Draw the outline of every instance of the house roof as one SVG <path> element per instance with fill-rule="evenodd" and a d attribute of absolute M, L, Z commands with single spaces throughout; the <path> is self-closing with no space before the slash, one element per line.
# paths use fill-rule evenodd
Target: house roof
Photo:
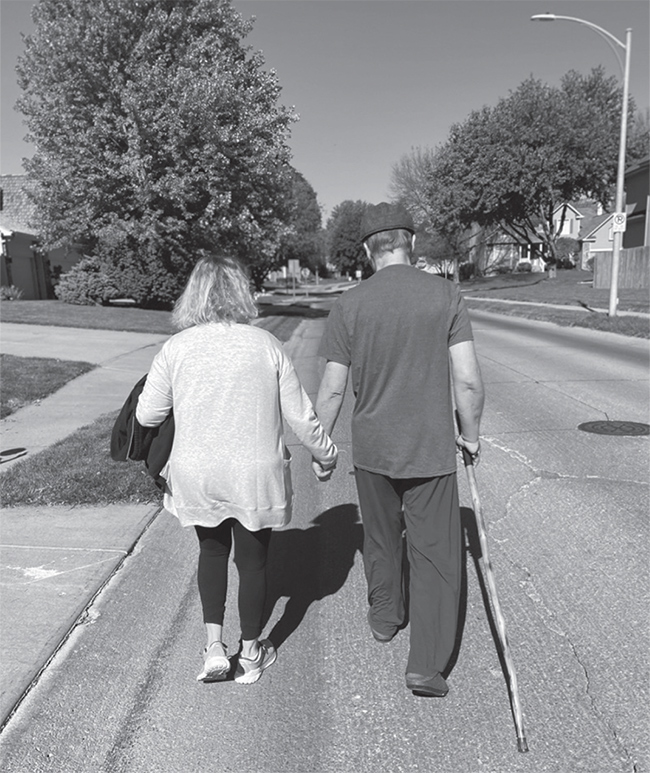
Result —
<path fill-rule="evenodd" d="M 567 210 L 572 210 L 575 214 L 578 219 L 582 219 L 585 215 L 578 208 L 568 201 L 567 203 L 559 204 L 555 209 L 553 213 L 554 216 L 560 213 L 562 209 L 566 206 Z"/>
<path fill-rule="evenodd" d="M 38 229 L 35 223 L 35 213 L 36 209 L 28 193 L 30 185 L 26 175 L 0 175 L 0 187 L 2 191 L 2 208 L 0 212 L 0 226 L 5 230 L 37 235 Z"/>
<path fill-rule="evenodd" d="M 584 241 L 589 239 L 613 217 L 613 213 L 603 213 L 603 214 L 595 216 L 586 220 L 581 224 L 581 228 L 579 236 L 580 240 Z"/>
<path fill-rule="evenodd" d="M 650 164 L 650 153 L 638 161 L 626 168 L 625 173 L 625 178 L 630 177 L 634 175 L 647 169 Z"/>

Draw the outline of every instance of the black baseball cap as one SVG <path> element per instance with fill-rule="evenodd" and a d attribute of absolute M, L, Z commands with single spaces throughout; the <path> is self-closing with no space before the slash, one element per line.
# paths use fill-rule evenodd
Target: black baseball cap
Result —
<path fill-rule="evenodd" d="M 397 229 L 404 229 L 409 231 L 414 235 L 415 229 L 413 218 L 403 205 L 383 202 L 376 205 L 368 205 L 362 218 L 360 230 L 360 238 L 362 242 L 366 241 L 369 237 L 378 232 Z"/>

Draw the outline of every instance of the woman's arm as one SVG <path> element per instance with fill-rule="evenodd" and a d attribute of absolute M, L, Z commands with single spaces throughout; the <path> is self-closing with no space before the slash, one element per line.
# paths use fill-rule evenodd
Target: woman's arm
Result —
<path fill-rule="evenodd" d="M 304 446 L 312 455 L 315 461 L 327 470 L 335 466 L 338 454 L 336 447 L 318 419 L 311 402 L 301 383 L 289 358 L 282 352 L 280 364 L 280 399 L 282 412 L 290 427 Z"/>
<path fill-rule="evenodd" d="M 151 427 L 160 426 L 172 409 L 172 391 L 171 380 L 169 376 L 169 370 L 166 364 L 166 351 L 164 347 L 156 356 L 153 361 L 136 408 L 136 419 L 143 427 Z"/>

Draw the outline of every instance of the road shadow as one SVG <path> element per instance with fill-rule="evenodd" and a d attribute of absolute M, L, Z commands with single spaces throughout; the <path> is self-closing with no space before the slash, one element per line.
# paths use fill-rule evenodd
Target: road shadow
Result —
<path fill-rule="evenodd" d="M 314 308 L 306 304 L 296 303 L 288 305 L 259 304 L 259 317 L 262 318 L 277 316 L 294 316 L 303 317 L 307 319 L 327 317 L 329 313 L 329 308 Z"/>
<path fill-rule="evenodd" d="M 467 612 L 468 591 L 467 584 L 467 574 L 468 556 L 472 559 L 481 592 L 482 600 L 491 634 L 506 684 L 514 713 L 512 688 L 503 648 L 495 620 L 493 606 L 487 584 L 480 537 L 474 511 L 470 508 L 461 507 L 461 521 L 464 537 L 464 552 L 459 619 L 454 650 L 448 666 L 444 674 L 445 678 L 453 669 L 458 659 Z"/>
<path fill-rule="evenodd" d="M 274 533 L 271 540 L 267 562 L 267 596 L 263 621 L 266 626 L 278 601 L 283 597 L 288 598 L 282 616 L 275 624 L 268 637 L 278 649 L 297 628 L 298 628 L 311 604 L 337 592 L 343 587 L 354 562 L 356 551 L 361 552 L 363 544 L 363 531 L 356 504 L 344 504 L 332 508 L 317 516 L 307 529 L 289 529 Z"/>
<path fill-rule="evenodd" d="M 468 577 L 467 573 L 468 555 L 473 558 L 478 571 L 478 559 L 480 555 L 480 543 L 473 510 L 465 507 L 460 507 L 463 551 L 461 562 L 462 571 L 461 578 L 461 588 L 457 628 L 454 647 L 450 660 L 442 676 L 446 679 L 454 668 L 458 659 L 461 647 L 467 612 L 468 590 Z"/>

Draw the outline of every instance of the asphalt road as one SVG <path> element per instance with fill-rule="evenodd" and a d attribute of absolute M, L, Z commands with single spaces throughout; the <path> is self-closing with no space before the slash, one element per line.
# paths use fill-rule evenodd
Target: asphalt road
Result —
<path fill-rule="evenodd" d="M 311 475 L 307 453 L 294 446 L 295 518 L 273 541 L 268 634 L 278 646 L 278 661 L 255 686 L 196 683 L 203 637 L 195 579 L 194 535 L 163 513 L 157 518 L 5 730 L 4 772 L 99 771 L 286 773 L 369 771 L 456 773 L 535 771 L 609 773 L 650 771 L 648 740 L 648 437 L 614 437 L 582 433 L 579 423 L 607 419 L 648 422 L 648 349 L 645 341 L 474 313 L 476 339 L 487 389 L 482 462 L 477 473 L 498 587 L 518 675 L 530 752 L 518 754 L 508 695 L 478 575 L 469 495 L 461 470 L 461 498 L 469 548 L 463 622 L 449 696 L 443 700 L 416 699 L 404 686 L 407 638 L 404 632 L 388 645 L 376 644 L 367 631 L 360 528 L 349 454 L 349 396 L 334 436 L 343 453 L 332 483 L 318 484 Z M 308 320 L 291 351 L 308 390 L 314 394 L 322 366 L 315 351 L 323 320 Z M 226 622 L 226 641 L 236 650 L 238 631 L 231 615 Z M 235 610 L 236 577 L 232 575 L 228 609 Z"/>

